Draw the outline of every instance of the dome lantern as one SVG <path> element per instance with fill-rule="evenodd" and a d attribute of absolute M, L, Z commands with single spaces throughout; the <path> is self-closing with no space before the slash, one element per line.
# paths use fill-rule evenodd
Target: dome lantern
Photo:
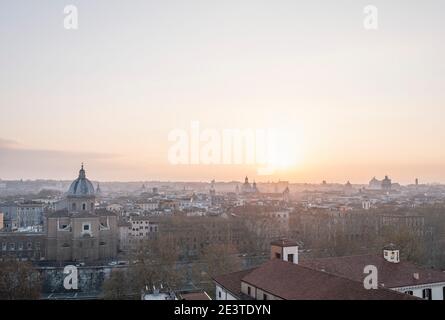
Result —
<path fill-rule="evenodd" d="M 83 163 L 82 163 L 78 178 L 72 182 L 67 194 L 67 197 L 93 197 L 95 196 L 95 192 L 93 184 L 86 178 L 86 174 L 85 172 Z"/>

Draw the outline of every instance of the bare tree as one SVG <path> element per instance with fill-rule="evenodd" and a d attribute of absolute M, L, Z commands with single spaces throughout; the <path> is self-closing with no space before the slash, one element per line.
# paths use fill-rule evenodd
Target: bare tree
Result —
<path fill-rule="evenodd" d="M 0 262 L 0 300 L 30 300 L 39 299 L 42 285 L 39 272 L 33 268 L 32 264 L 27 262 L 20 262 L 13 260 Z"/>
<path fill-rule="evenodd" d="M 199 283 L 200 287 L 209 293 L 213 295 L 214 289 L 212 278 L 216 276 L 241 270 L 241 260 L 238 255 L 238 252 L 234 246 L 228 245 L 217 244 L 213 245 L 210 245 L 206 247 L 199 259 L 200 263 L 195 264 L 192 272 L 193 276 L 193 282 Z"/>
<path fill-rule="evenodd" d="M 109 300 L 123 300 L 128 299 L 132 297 L 138 297 L 137 292 L 134 292 L 134 287 L 128 281 L 128 275 L 127 271 L 123 270 L 114 270 L 111 274 L 109 279 L 105 280 L 103 284 L 103 289 L 104 299 Z"/>
<path fill-rule="evenodd" d="M 183 279 L 178 265 L 179 255 L 179 249 L 174 240 L 169 236 L 160 235 L 158 238 L 140 242 L 132 256 L 128 280 L 132 287 L 138 290 L 143 290 L 146 286 L 150 287 L 163 285 L 165 287 L 175 288 L 180 285 Z"/>
<path fill-rule="evenodd" d="M 395 243 L 399 248 L 401 254 L 406 260 L 416 262 L 422 262 L 426 251 L 422 237 L 409 228 L 404 226 L 394 227 L 388 226 L 383 229 L 382 236 L 379 240 L 380 240 L 380 248 L 389 243 Z"/>

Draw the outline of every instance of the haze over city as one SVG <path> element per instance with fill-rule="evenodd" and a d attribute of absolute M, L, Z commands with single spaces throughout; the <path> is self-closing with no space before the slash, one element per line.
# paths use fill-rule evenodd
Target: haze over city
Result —
<path fill-rule="evenodd" d="M 115 301 L 99 307 L 101 319 L 127 318 L 140 304 L 142 313 L 182 319 L 243 318 L 289 318 L 289 314 L 300 315 L 306 305 L 314 318 L 320 310 L 361 319 L 363 315 L 398 319 L 412 317 L 415 308 L 424 319 L 434 306 L 427 301 L 445 301 L 445 83 L 445 2 L 441 0 L 222 0 L 39 0 L 0 0 L 0 250 L 0 310 L 4 301 L 43 301 L 11 312 L 32 320 L 37 314 L 65 316 L 63 301 Z M 340 301 L 406 301 L 388 309 L 377 307 L 351 312 L 335 302 Z M 63 312 L 48 312 L 44 300 L 63 307 Z M 70 316 L 86 317 L 84 306 L 70 309 Z M 330 301 L 329 307 L 314 308 L 314 301 Z M 131 310 L 118 303 L 132 300 Z"/>
<path fill-rule="evenodd" d="M 269 1 L 171 1 L 133 1 L 123 8 L 120 1 L 75 1 L 79 11 L 79 30 L 71 31 L 63 29 L 63 1 L 10 1 L 0 4 L 0 39 L 5 44 L 0 51 L 0 109 L 0 179 L 73 179 L 73 169 L 85 162 L 94 179 L 102 181 L 159 180 L 219 181 L 242 180 L 245 174 L 258 181 L 285 179 L 292 182 L 337 182 L 366 183 L 374 176 L 382 177 L 387 174 L 400 183 L 408 184 L 419 178 L 422 183 L 445 182 L 444 115 L 444 21 L 441 14 L 442 1 L 424 1 L 420 11 L 413 1 L 372 1 L 379 9 L 379 29 L 371 32 L 363 28 L 363 11 L 366 1 L 341 1 L 336 3 L 283 1 L 278 5 Z M 191 121 L 199 121 L 202 127 L 212 129 L 282 128 L 295 131 L 299 135 L 298 162 L 278 170 L 272 175 L 258 176 L 254 165 L 172 165 L 168 162 L 169 132 L 176 129 L 189 130 Z"/>

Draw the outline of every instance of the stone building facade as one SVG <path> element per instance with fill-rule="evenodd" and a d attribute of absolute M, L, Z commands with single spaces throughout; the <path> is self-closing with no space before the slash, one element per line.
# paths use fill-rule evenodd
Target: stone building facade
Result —
<path fill-rule="evenodd" d="M 15 233 L 9 232 L 0 232 L 0 261 L 3 261 L 11 259 L 23 261 L 38 261 L 45 260 L 46 248 L 46 235 L 42 233 L 31 233 L 19 232 Z"/>
<path fill-rule="evenodd" d="M 117 214 L 104 210 L 95 210 L 95 204 L 96 198 L 94 188 L 92 184 L 86 177 L 85 171 L 82 165 L 78 178 L 71 184 L 66 197 L 66 208 L 51 213 L 46 216 L 45 226 L 47 238 L 47 260 L 54 261 L 80 261 L 84 262 L 99 261 L 114 259 L 117 254 L 118 239 Z"/>

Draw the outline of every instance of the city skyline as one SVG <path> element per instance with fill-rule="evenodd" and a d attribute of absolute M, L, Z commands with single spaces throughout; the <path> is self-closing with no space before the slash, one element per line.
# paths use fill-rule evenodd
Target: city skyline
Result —
<path fill-rule="evenodd" d="M 169 317 L 210 318 L 229 316 L 269 316 L 285 318 L 300 311 L 297 301 L 365 301 L 370 300 L 445 301 L 445 62 L 445 0 L 310 0 L 188 0 L 40 0 L 4 0 L 0 2 L 0 256 L 0 301 L 116 301 L 140 301 L 144 311 Z M 113 307 L 100 306 L 102 318 L 114 312 Z M 410 306 L 392 308 L 399 318 L 404 309 L 413 314 Z"/>
<path fill-rule="evenodd" d="M 163 183 L 218 183 L 244 183 L 249 178 L 250 183 L 269 184 L 273 184 L 283 182 L 296 185 L 304 184 L 315 185 L 321 185 L 325 184 L 330 185 L 349 185 L 347 184 L 362 186 L 370 185 L 375 181 L 379 183 L 386 179 L 393 183 L 398 184 L 402 186 L 407 185 L 442 185 L 438 182 L 432 182 L 420 181 L 418 177 L 417 177 L 410 183 L 405 184 L 392 180 L 392 176 L 386 174 L 381 176 L 376 175 L 365 182 L 351 182 L 351 180 L 347 179 L 343 182 L 322 180 L 323 181 L 293 181 L 280 179 L 276 180 L 266 179 L 261 180 L 261 175 L 259 181 L 254 174 L 253 176 L 246 175 L 239 179 L 225 180 L 217 180 L 213 179 L 209 180 L 157 180 L 153 179 L 131 180 L 105 180 L 91 179 L 96 183 Z M 72 177 L 64 179 L 44 178 L 28 179 L 24 178 L 16 179 L 2 179 L 0 176 L 0 182 L 2 181 L 6 182 L 9 181 L 13 182 L 22 181 L 28 181 L 32 182 L 41 181 L 51 181 L 68 182 L 72 180 Z M 81 170 L 87 169 L 83 161 L 80 166 Z"/>

